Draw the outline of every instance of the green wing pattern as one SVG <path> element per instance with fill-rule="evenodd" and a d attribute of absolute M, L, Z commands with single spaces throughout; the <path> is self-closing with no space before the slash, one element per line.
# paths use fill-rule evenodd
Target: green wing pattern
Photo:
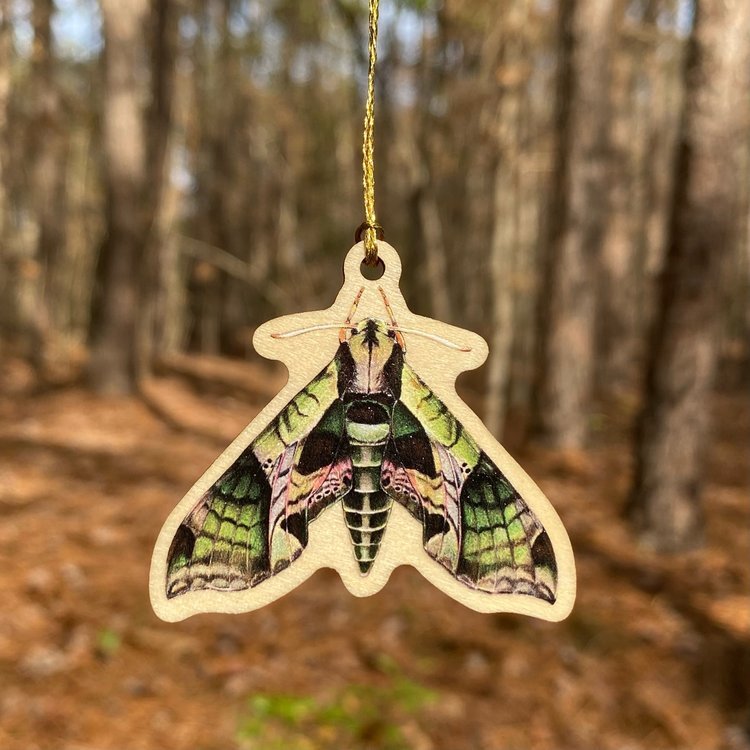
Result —
<path fill-rule="evenodd" d="M 338 397 L 336 360 L 301 390 L 202 497 L 178 528 L 168 554 L 166 590 L 170 598 L 196 589 L 240 590 L 252 587 L 291 564 L 306 546 L 308 525 L 323 509 L 347 493 L 351 485 L 351 461 L 341 448 L 344 434 L 343 408 Z"/>
<path fill-rule="evenodd" d="M 468 587 L 492 593 L 521 593 L 554 602 L 557 578 L 557 569 L 551 542 L 540 522 L 502 472 L 492 462 L 446 407 L 408 365 L 404 364 L 400 399 L 393 411 L 392 440 L 385 460 L 381 479 L 383 488 L 422 522 L 424 547 L 429 554 Z"/>
<path fill-rule="evenodd" d="M 387 518 L 387 504 L 377 501 L 377 476 L 387 497 L 404 505 L 422 524 L 425 551 L 465 586 L 490 593 L 519 593 L 554 602 L 557 582 L 556 562 L 549 536 L 519 493 L 432 391 L 401 358 L 395 368 L 382 367 L 377 394 L 354 388 L 356 368 L 348 349 L 342 347 L 330 365 L 297 394 L 200 499 L 179 526 L 168 554 L 166 590 L 169 598 L 197 589 L 240 590 L 253 587 L 289 566 L 307 546 L 309 523 L 325 508 L 349 494 L 368 507 L 352 504 L 344 509 L 348 528 L 359 535 L 385 529 L 380 516 Z M 354 464 L 350 436 L 375 429 L 382 438 L 367 444 L 367 461 L 358 453 Z M 367 369 L 368 388 L 373 379 Z"/>

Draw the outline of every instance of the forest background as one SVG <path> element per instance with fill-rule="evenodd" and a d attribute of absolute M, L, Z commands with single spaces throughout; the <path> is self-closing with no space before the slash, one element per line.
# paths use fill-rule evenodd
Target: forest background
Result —
<path fill-rule="evenodd" d="M 376 97 L 377 215 L 404 262 L 404 294 L 413 311 L 480 332 L 491 345 L 489 363 L 459 380 L 459 392 L 546 491 L 569 529 L 579 565 L 580 599 L 570 619 L 559 625 L 467 612 L 406 569 L 376 598 L 355 601 L 326 571 L 262 612 L 233 618 L 202 616 L 176 626 L 159 623 L 149 609 L 146 584 L 150 549 L 166 514 L 222 448 L 283 385 L 284 373 L 251 351 L 252 331 L 271 316 L 329 306 L 341 282 L 340 264 L 362 219 L 361 146 L 367 54 L 367 9 L 361 0 L 0 0 L 0 575 L 5 601 L 0 620 L 0 745 L 4 748 L 275 748 L 498 749 L 750 748 L 750 440 L 750 4 L 743 0 L 397 0 L 382 3 Z"/>

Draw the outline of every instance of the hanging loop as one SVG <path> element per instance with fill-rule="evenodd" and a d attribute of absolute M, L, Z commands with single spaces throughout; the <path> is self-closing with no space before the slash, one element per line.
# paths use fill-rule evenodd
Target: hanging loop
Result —
<path fill-rule="evenodd" d="M 354 235 L 363 239 L 365 248 L 365 264 L 375 265 L 378 256 L 377 239 L 382 239 L 377 232 L 382 233 L 382 229 L 377 222 L 375 208 L 374 142 L 374 133 L 375 117 L 374 110 L 375 88 L 375 71 L 377 59 L 377 48 L 379 9 L 379 0 L 369 0 L 368 31 L 368 50 L 369 56 L 363 139 L 363 187 L 365 220 Z"/>
<path fill-rule="evenodd" d="M 354 238 L 356 243 L 358 243 L 362 241 L 365 234 L 368 230 L 374 231 L 377 240 L 385 240 L 385 235 L 383 227 L 377 223 L 372 225 L 365 221 L 355 230 Z"/>

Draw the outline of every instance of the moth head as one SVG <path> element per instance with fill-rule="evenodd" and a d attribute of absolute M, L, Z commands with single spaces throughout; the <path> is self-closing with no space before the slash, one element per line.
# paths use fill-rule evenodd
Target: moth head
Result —
<path fill-rule="evenodd" d="M 357 351 L 363 352 L 377 349 L 386 354 L 386 358 L 391 354 L 395 346 L 399 346 L 394 329 L 382 321 L 369 318 L 361 321 L 348 329 L 347 341 L 353 354 Z"/>
<path fill-rule="evenodd" d="M 367 318 L 361 321 L 349 329 L 346 341 L 353 366 L 353 376 L 352 389 L 358 392 L 372 393 L 390 390 L 389 375 L 393 370 L 393 364 L 401 361 L 403 353 L 392 328 L 382 321 Z"/>

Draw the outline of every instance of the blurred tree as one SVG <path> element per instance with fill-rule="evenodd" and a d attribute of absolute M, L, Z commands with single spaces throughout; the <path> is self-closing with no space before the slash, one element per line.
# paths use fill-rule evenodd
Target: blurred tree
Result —
<path fill-rule="evenodd" d="M 597 348 L 599 355 L 596 376 L 597 393 L 604 396 L 621 395 L 632 385 L 637 343 L 637 306 L 635 302 L 639 291 L 634 275 L 637 254 L 633 197 L 638 194 L 635 173 L 643 141 L 638 130 L 643 128 L 643 114 L 636 105 L 645 97 L 639 95 L 639 65 L 646 45 L 641 40 L 627 40 L 631 43 L 613 55 L 610 92 L 611 108 L 609 141 L 610 153 L 608 174 L 610 179 L 609 214 L 602 233 L 597 322 Z M 622 30 L 622 8 L 618 12 L 618 27 Z"/>
<path fill-rule="evenodd" d="M 412 202 L 416 210 L 415 221 L 419 228 L 419 239 L 423 260 L 423 269 L 431 314 L 441 320 L 450 320 L 452 316 L 451 292 L 448 280 L 448 265 L 444 216 L 440 206 L 438 187 L 435 173 L 440 167 L 439 152 L 438 119 L 434 114 L 434 102 L 442 94 L 445 68 L 437 62 L 444 51 L 447 43 L 444 14 L 438 14 L 435 34 L 429 34 L 424 26 L 420 43 L 422 52 L 418 68 L 417 81 L 418 90 L 415 110 L 412 116 L 412 132 L 403 134 L 410 141 L 405 153 L 408 157 L 407 167 L 410 175 Z"/>
<path fill-rule="evenodd" d="M 738 241 L 739 218 L 749 207 L 739 203 L 744 194 L 741 172 L 736 166 L 748 139 L 750 115 L 746 93 L 750 84 L 750 4 L 744 0 L 699 0 L 685 68 L 686 94 L 667 257 L 661 286 L 661 304 L 653 334 L 647 375 L 646 398 L 638 427 L 635 480 L 628 512 L 647 542 L 661 550 L 676 551 L 700 544 L 703 530 L 700 497 L 709 438 L 710 395 L 718 364 L 718 346 L 721 319 L 720 292 L 723 270 Z"/>
<path fill-rule="evenodd" d="M 40 289 L 36 302 L 35 325 L 37 332 L 37 341 L 32 358 L 41 366 L 53 331 L 59 327 L 61 312 L 57 309 L 63 301 L 56 288 L 60 280 L 61 265 L 65 259 L 65 122 L 59 85 L 55 78 L 55 61 L 53 53 L 52 18 L 55 11 L 54 0 L 39 0 L 32 5 L 32 22 L 34 33 L 31 61 L 32 90 L 30 119 L 31 185 L 31 193 L 37 238 L 35 258 L 39 268 Z"/>
<path fill-rule="evenodd" d="M 101 0 L 105 44 L 104 59 L 103 122 L 103 180 L 106 192 L 106 233 L 101 247 L 97 273 L 98 286 L 93 304 L 91 349 L 88 373 L 90 385 L 98 392 L 116 394 L 131 393 L 136 387 L 138 363 L 137 337 L 141 270 L 148 233 L 147 174 L 148 170 L 139 72 L 144 53 L 144 25 L 149 8 L 147 0 L 131 0 L 125 3 L 114 0 Z"/>
<path fill-rule="evenodd" d="M 594 365 L 594 333 L 596 309 L 596 269 L 608 203 L 607 145 L 608 141 L 610 60 L 614 20 L 619 3 L 615 0 L 559 0 L 558 81 L 555 165 L 549 206 L 547 252 L 541 314 L 541 364 L 536 405 L 538 430 L 551 446 L 566 449 L 580 449 L 585 445 Z"/>
<path fill-rule="evenodd" d="M 653 281 L 663 261 L 664 233 L 669 217 L 676 135 L 683 85 L 680 63 L 684 48 L 683 35 L 672 19 L 678 0 L 649 0 L 639 5 L 629 5 L 627 15 L 622 6 L 617 12 L 620 43 L 612 58 L 609 177 L 611 202 L 602 240 L 597 317 L 597 355 L 596 394 L 603 399 L 627 399 L 638 383 L 644 355 L 645 332 L 654 310 Z"/>
<path fill-rule="evenodd" d="M 491 280 L 492 322 L 492 334 L 488 361 L 486 422 L 489 430 L 496 436 L 501 436 L 507 411 L 511 372 L 511 361 L 514 336 L 514 290 L 520 235 L 519 219 L 520 207 L 520 172 L 522 160 L 522 128 L 526 88 L 530 67 L 527 62 L 529 50 L 527 33 L 529 10 L 527 0 L 516 0 L 504 6 L 504 12 L 500 14 L 504 42 L 498 46 L 502 56 L 495 69 L 499 100 L 495 117 L 494 145 L 497 152 L 494 179 L 493 219 L 489 251 Z"/>
<path fill-rule="evenodd" d="M 15 182 L 10 177 L 11 169 L 10 114 L 12 69 L 14 55 L 11 0 L 0 0 L 0 324 L 4 330 L 6 339 L 14 339 L 18 331 L 18 312 L 19 290 L 15 283 L 18 271 L 15 267 L 17 260 L 13 240 L 11 199 Z"/>
<path fill-rule="evenodd" d="M 197 107 L 195 127 L 198 145 L 195 233 L 204 242 L 227 251 L 235 250 L 232 238 L 230 210 L 233 194 L 240 195 L 241 189 L 236 178 L 240 161 L 234 158 L 234 150 L 243 126 L 233 118 L 236 103 L 242 98 L 238 89 L 237 60 L 230 32 L 231 9 L 230 0 L 212 0 L 195 3 L 195 16 L 200 30 L 195 47 L 194 97 Z M 221 348 L 222 300 L 226 292 L 227 280 L 212 264 L 198 264 L 192 278 L 196 295 L 196 335 L 201 351 L 217 355 Z"/>
<path fill-rule="evenodd" d="M 151 223 L 145 255 L 138 358 L 144 367 L 148 367 L 160 349 L 173 349 L 175 341 L 180 340 L 184 326 L 180 289 L 182 285 L 181 266 L 175 239 L 175 232 L 180 196 L 171 172 L 175 165 L 177 144 L 181 134 L 175 123 L 177 66 L 176 60 L 179 43 L 179 23 L 180 9 L 177 3 L 154 0 L 151 4 L 148 27 L 149 35 L 151 86 L 151 99 L 146 113 L 147 123 L 147 177 L 148 202 L 153 218 Z"/>
<path fill-rule="evenodd" d="M 11 0 L 0 0 L 0 245 L 4 246 L 7 241 L 8 207 L 7 202 L 7 187 L 8 177 L 6 170 L 9 161 L 8 154 L 8 135 L 7 130 L 12 58 L 12 29 L 10 16 Z M 0 272 L 7 270 L 0 267 Z"/>

